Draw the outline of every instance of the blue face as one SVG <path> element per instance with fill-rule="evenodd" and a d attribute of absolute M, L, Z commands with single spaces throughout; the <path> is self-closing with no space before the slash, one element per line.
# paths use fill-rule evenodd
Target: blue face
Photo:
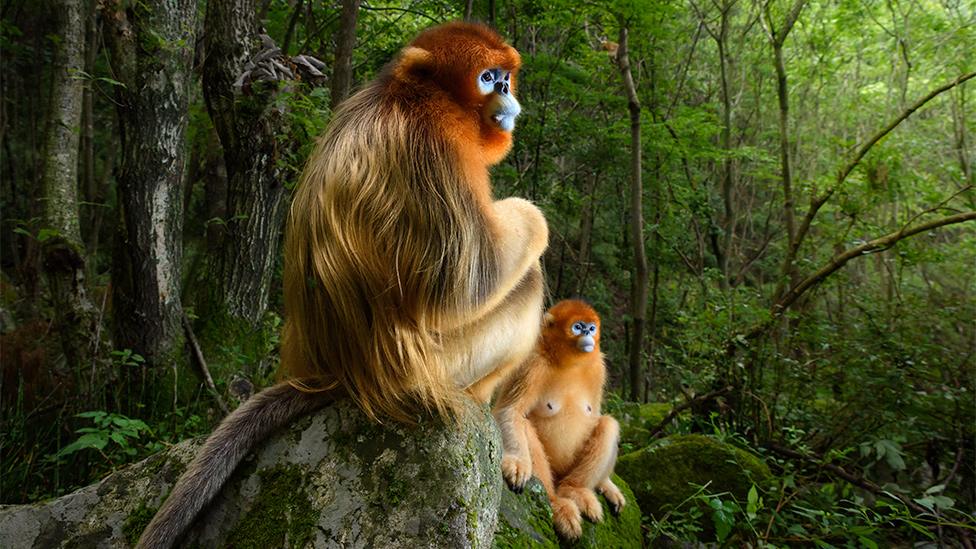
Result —
<path fill-rule="evenodd" d="M 510 132 L 514 129 L 516 117 L 521 113 L 521 106 L 510 91 L 511 72 L 499 68 L 492 68 L 482 71 L 477 78 L 477 86 L 482 95 L 491 96 L 487 103 L 491 121 L 504 131 Z"/>
<path fill-rule="evenodd" d="M 581 321 L 577 321 L 572 325 L 571 330 L 574 336 L 577 336 L 577 348 L 582 351 L 587 353 L 595 351 L 596 343 L 595 337 L 598 329 L 596 323 L 589 323 Z"/>
<path fill-rule="evenodd" d="M 579 336 L 584 335 L 595 336 L 597 331 L 597 327 L 595 323 L 587 323 L 581 321 L 575 322 L 572 327 L 572 334 Z"/>

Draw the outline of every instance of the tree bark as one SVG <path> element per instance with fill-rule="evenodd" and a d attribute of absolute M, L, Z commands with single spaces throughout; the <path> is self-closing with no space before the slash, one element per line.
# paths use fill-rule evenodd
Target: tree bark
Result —
<path fill-rule="evenodd" d="M 197 4 L 194 0 L 145 0 L 135 3 L 113 0 L 102 5 L 115 77 L 124 84 L 116 89 L 122 148 L 122 161 L 117 173 L 119 204 L 121 216 L 116 237 L 112 277 L 116 348 L 130 349 L 144 357 L 148 365 L 169 365 L 182 351 L 180 280 L 182 259 L 182 179 L 184 171 L 185 130 L 188 119 L 187 109 Z"/>
<path fill-rule="evenodd" d="M 54 8 L 60 40 L 57 44 L 52 75 L 52 92 L 50 114 L 45 139 L 45 161 L 43 175 L 45 226 L 51 233 L 38 234 L 38 239 L 42 241 L 43 267 L 54 311 L 56 326 L 69 367 L 89 366 L 93 355 L 97 318 L 95 309 L 87 295 L 85 284 L 85 248 L 81 238 L 77 190 L 80 128 L 82 116 L 83 81 L 80 76 L 85 64 L 85 0 L 66 0 Z"/>
<path fill-rule="evenodd" d="M 720 74 L 722 113 L 721 147 L 725 154 L 722 165 L 721 182 L 721 190 L 724 207 L 723 225 L 724 233 L 722 241 L 719 268 L 721 273 L 720 284 L 723 289 L 728 288 L 729 274 L 729 259 L 731 254 L 732 242 L 735 226 L 735 218 L 732 194 L 733 180 L 733 167 L 731 155 L 731 101 L 727 71 L 728 55 L 726 50 L 729 20 L 729 12 L 731 5 L 724 1 L 721 8 L 720 29 L 717 35 L 713 35 L 717 45 L 720 64 Z"/>
<path fill-rule="evenodd" d="M 343 0 L 334 64 L 331 82 L 331 105 L 334 110 L 349 94 L 352 77 L 352 55 L 355 45 L 357 19 L 361 0 Z"/>
<path fill-rule="evenodd" d="M 646 317 L 648 287 L 648 264 L 644 244 L 642 199 L 643 189 L 642 182 L 641 109 L 630 67 L 628 44 L 628 29 L 625 21 L 621 18 L 617 59 L 628 101 L 631 126 L 631 151 L 630 232 L 634 257 L 631 285 L 631 313 L 633 324 L 632 338 L 629 351 L 630 397 L 633 401 L 639 400 L 643 384 L 641 380 L 644 325 Z"/>

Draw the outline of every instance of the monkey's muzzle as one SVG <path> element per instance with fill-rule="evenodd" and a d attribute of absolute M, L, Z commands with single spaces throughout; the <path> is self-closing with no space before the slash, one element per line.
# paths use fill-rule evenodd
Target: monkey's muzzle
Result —
<path fill-rule="evenodd" d="M 521 107 L 517 100 L 510 94 L 495 94 L 488 108 L 492 122 L 496 125 L 503 131 L 510 132 L 514 130 L 515 124 L 515 120 L 521 112 Z"/>
<path fill-rule="evenodd" d="M 592 352 L 595 348 L 595 341 L 593 337 L 588 335 L 586 335 L 579 338 L 577 342 L 578 349 L 582 351 L 587 353 Z"/>

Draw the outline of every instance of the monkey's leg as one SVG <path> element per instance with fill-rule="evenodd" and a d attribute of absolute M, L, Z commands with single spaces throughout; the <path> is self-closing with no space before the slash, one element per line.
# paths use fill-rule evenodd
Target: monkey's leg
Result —
<path fill-rule="evenodd" d="M 511 489 L 517 493 L 521 493 L 525 484 L 532 474 L 532 462 L 529 444 L 526 431 L 530 426 L 528 422 L 515 408 L 505 407 L 494 411 L 496 423 L 501 431 L 503 446 L 503 455 L 501 465 L 503 477 Z"/>
<path fill-rule="evenodd" d="M 600 522 L 603 517 L 602 507 L 593 491 L 603 480 L 608 478 L 616 461 L 619 435 L 619 426 L 616 420 L 609 416 L 602 416 L 589 437 L 584 443 L 572 467 L 560 481 L 557 491 L 559 495 L 575 501 L 583 515 L 595 522 Z"/>
<path fill-rule="evenodd" d="M 566 539 L 573 540 L 579 538 L 582 533 L 582 522 L 580 510 L 576 503 L 571 499 L 560 496 L 557 492 L 549 460 L 533 426 L 529 422 L 526 426 L 527 440 L 533 468 L 533 474 L 540 480 L 549 498 L 553 514 L 553 525 L 558 534 Z"/>

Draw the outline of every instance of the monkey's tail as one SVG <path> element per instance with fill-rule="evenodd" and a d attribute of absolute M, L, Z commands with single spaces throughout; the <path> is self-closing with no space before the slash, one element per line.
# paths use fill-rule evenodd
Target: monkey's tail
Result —
<path fill-rule="evenodd" d="M 176 544 L 200 512 L 220 490 L 246 454 L 271 433 L 301 416 L 311 412 L 334 400 L 335 392 L 307 393 L 296 390 L 287 383 L 280 383 L 253 396 L 225 418 L 206 441 L 194 459 L 175 485 L 169 496 L 144 531 L 136 548 L 149 549 L 167 549 Z"/>

